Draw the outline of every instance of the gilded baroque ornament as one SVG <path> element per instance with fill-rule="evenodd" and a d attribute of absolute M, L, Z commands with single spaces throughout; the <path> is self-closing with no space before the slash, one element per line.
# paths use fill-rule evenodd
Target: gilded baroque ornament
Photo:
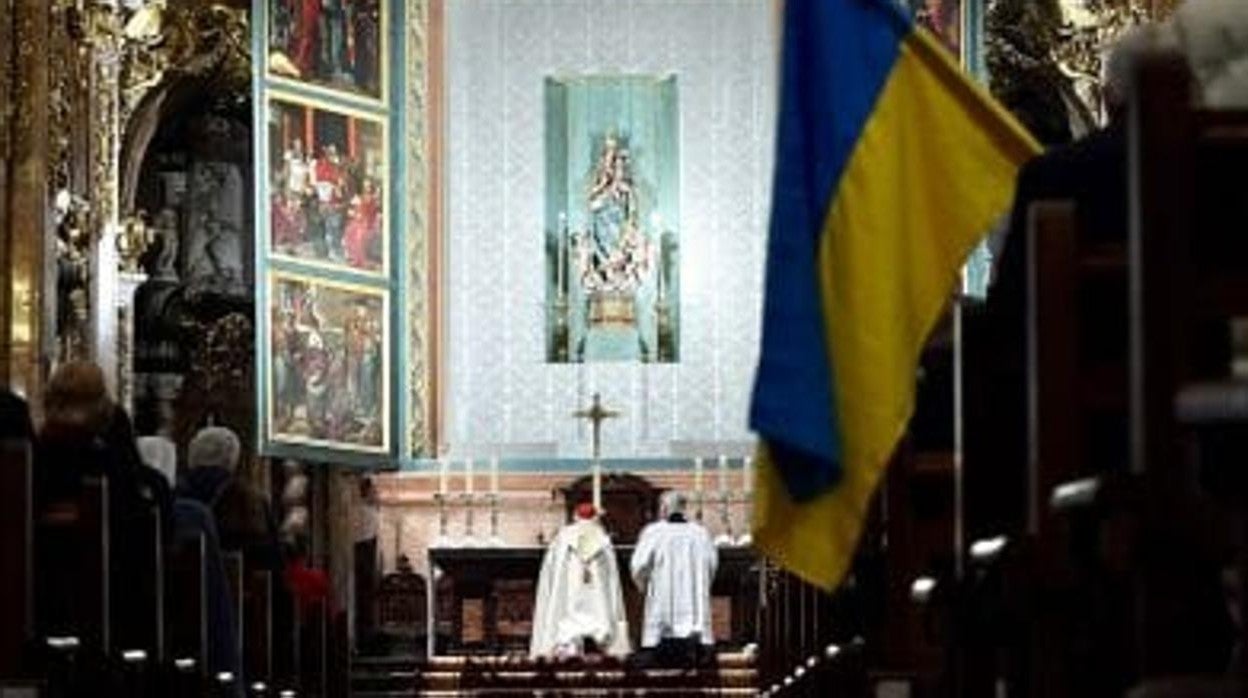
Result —
<path fill-rule="evenodd" d="M 170 4 L 163 0 L 150 0 L 125 16 L 122 28 L 121 119 L 126 124 L 141 102 L 153 89 L 172 78 L 182 76 L 214 76 L 239 94 L 246 94 L 250 78 L 249 29 L 245 11 L 219 4 L 186 2 Z"/>
<path fill-rule="evenodd" d="M 1102 64 L 1105 53 L 1122 34 L 1130 28 L 1153 20 L 1162 11 L 1154 9 L 1153 3 L 1142 0 L 1065 0 L 1062 5 L 1063 24 L 1052 52 L 1054 60 L 1059 69 L 1071 82 L 1076 95 L 1086 111 L 1081 115 L 1099 125 L 1104 125 L 1106 117 L 1101 81 Z"/>
<path fill-rule="evenodd" d="M 1057 142 L 1078 136 L 1104 124 L 1105 116 L 1100 81 L 1102 59 L 1106 51 L 1125 30 L 1141 22 L 1164 20 L 1172 11 L 1175 3 L 1170 0 L 990 0 L 987 7 L 985 50 L 992 91 L 1044 142 Z"/>

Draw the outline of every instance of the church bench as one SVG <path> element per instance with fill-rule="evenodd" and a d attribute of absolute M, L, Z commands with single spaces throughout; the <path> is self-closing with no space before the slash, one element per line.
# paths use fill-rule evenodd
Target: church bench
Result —
<path fill-rule="evenodd" d="M 242 594 L 243 612 L 242 639 L 244 675 L 249 686 L 259 682 L 267 687 L 271 684 L 273 675 L 273 573 L 268 570 L 245 569 Z"/>
<path fill-rule="evenodd" d="M 168 654 L 172 663 L 172 676 L 182 685 L 197 685 L 208 676 L 208 599 L 206 542 L 201 533 L 184 540 L 177 541 L 168 549 L 167 582 L 165 587 Z"/>
<path fill-rule="evenodd" d="M 164 526 L 159 509 L 153 505 L 127 518 L 125 525 L 126 537 L 113 540 L 112 562 L 110 566 L 112 596 L 110 617 L 116 619 L 114 644 L 119 657 L 132 657 L 123 663 L 128 673 L 157 665 L 165 659 L 164 576 Z M 133 659 L 138 651 L 144 654 L 142 660 Z"/>
<path fill-rule="evenodd" d="M 30 444 L 23 440 L 2 440 L 0 444 L 0 619 L 5 619 L 0 625 L 0 680 L 26 676 L 25 658 L 34 632 L 33 526 L 32 463 Z"/>
<path fill-rule="evenodd" d="M 1195 558 L 1210 568 L 1236 559 L 1242 599 L 1248 574 L 1248 554 L 1243 547 L 1248 478 L 1242 471 L 1248 436 L 1242 408 L 1242 384 L 1231 380 L 1230 321 L 1248 316 L 1248 205 L 1243 193 L 1244 172 L 1248 170 L 1248 112 L 1214 111 L 1192 107 L 1192 80 L 1185 63 L 1177 56 L 1161 56 L 1147 62 L 1139 70 L 1131 124 L 1132 222 L 1130 241 L 1131 364 L 1130 463 L 1145 483 L 1140 523 L 1154 540 L 1163 536 L 1168 544 L 1148 546 L 1154 562 L 1140 569 L 1139 662 L 1142 677 L 1159 676 L 1186 669 L 1196 659 L 1180 631 L 1191 627 L 1190 612 L 1171 589 L 1175 586 L 1174 561 Z M 1237 629 L 1240 643 L 1245 639 L 1244 628 Z M 1247 665 L 1236 667 L 1241 675 L 1248 672 Z"/>
<path fill-rule="evenodd" d="M 110 536 L 108 484 L 105 478 L 87 478 L 73 501 L 54 502 L 37 512 L 35 570 L 38 633 L 42 639 L 73 638 L 79 648 L 106 656 L 111 648 Z"/>
<path fill-rule="evenodd" d="M 246 635 L 246 624 L 244 590 L 245 563 L 243 554 L 238 551 L 222 551 L 222 560 L 229 592 L 230 602 L 230 613 L 233 618 L 237 639 L 237 645 L 240 655 L 240 663 L 246 652 L 244 643 Z"/>
<path fill-rule="evenodd" d="M 296 624 L 297 681 L 303 695 L 327 696 L 330 637 L 330 616 L 327 600 L 316 600 L 305 604 L 297 609 Z"/>

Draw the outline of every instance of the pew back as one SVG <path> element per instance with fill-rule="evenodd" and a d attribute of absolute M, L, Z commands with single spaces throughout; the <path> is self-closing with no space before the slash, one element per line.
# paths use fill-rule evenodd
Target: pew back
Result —
<path fill-rule="evenodd" d="M 0 678 L 12 678 L 20 674 L 24 649 L 33 637 L 33 536 L 32 463 L 30 443 L 23 440 L 2 440 L 0 444 L 0 550 L 0 617 L 6 620 L 0 624 Z"/>
<path fill-rule="evenodd" d="M 39 580 L 36 590 L 36 604 L 39 632 L 42 637 L 75 637 L 82 645 L 106 656 L 112 647 L 110 615 L 111 609 L 110 566 L 111 546 L 108 483 L 105 478 L 85 478 L 75 500 L 52 503 L 38 513 L 36 535 L 35 578 Z"/>

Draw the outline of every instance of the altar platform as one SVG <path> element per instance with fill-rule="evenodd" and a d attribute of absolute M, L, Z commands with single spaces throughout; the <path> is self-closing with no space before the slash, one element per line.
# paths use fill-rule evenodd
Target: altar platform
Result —
<path fill-rule="evenodd" d="M 545 547 L 520 547 L 430 548 L 428 556 L 428 579 L 440 579 L 427 599 L 428 628 L 426 654 L 431 660 L 441 657 L 496 656 L 527 653 L 531 630 L 536 587 Z M 719 547 L 719 564 L 712 590 L 713 629 L 720 651 L 739 651 L 757 638 L 759 559 L 753 549 L 736 546 Z M 645 600 L 627 572 L 634 545 L 615 546 L 633 647 L 638 647 Z"/>
<path fill-rule="evenodd" d="M 697 670 L 639 668 L 626 661 L 607 659 L 558 663 L 532 660 L 522 655 L 437 657 L 424 663 L 413 656 L 403 666 L 386 659 L 356 661 L 352 694 L 358 698 L 406 696 L 423 696 L 447 698 L 462 696 L 708 696 L 751 696 L 757 693 L 757 676 L 753 655 L 745 652 L 720 652 L 714 667 Z"/>

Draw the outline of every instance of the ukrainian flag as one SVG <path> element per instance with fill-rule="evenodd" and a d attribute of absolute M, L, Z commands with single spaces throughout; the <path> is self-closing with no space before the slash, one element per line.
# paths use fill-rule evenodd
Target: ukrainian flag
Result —
<path fill-rule="evenodd" d="M 917 367 L 922 346 L 952 295 L 960 268 L 972 248 L 1011 203 L 1017 171 L 1040 147 L 989 95 L 964 74 L 951 56 L 892 0 L 786 0 L 781 90 L 761 355 L 751 410 L 751 426 L 760 436 L 753 536 L 762 552 L 807 581 L 830 590 L 838 586 L 853 558 L 873 491 L 912 415 Z"/>

